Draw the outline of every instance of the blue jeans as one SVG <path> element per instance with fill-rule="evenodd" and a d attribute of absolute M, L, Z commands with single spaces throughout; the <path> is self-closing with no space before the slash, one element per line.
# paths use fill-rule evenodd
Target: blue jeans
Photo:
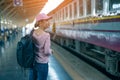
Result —
<path fill-rule="evenodd" d="M 48 72 L 48 63 L 35 63 L 34 67 L 31 69 L 30 70 L 29 76 L 29 80 L 47 80 Z"/>

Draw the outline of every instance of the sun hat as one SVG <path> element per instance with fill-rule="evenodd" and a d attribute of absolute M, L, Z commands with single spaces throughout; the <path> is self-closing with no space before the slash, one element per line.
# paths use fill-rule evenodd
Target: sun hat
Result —
<path fill-rule="evenodd" d="M 49 16 L 48 17 L 45 13 L 41 13 L 36 17 L 36 21 L 45 20 L 51 19 L 53 17 Z"/>

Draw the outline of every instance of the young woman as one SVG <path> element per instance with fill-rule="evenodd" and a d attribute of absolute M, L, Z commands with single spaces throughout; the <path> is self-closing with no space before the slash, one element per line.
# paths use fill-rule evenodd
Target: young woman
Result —
<path fill-rule="evenodd" d="M 48 68 L 49 56 L 51 55 L 51 51 L 50 46 L 51 45 L 50 42 L 50 34 L 46 32 L 45 33 L 45 29 L 47 29 L 50 25 L 48 20 L 52 18 L 51 17 L 46 15 L 47 14 L 42 13 L 40 14 L 36 17 L 36 22 L 35 26 L 36 28 L 33 33 L 32 35 L 33 37 L 36 41 L 35 45 L 38 49 L 36 53 L 35 51 L 35 62 L 34 66 L 30 72 L 29 80 L 47 80 L 48 72 Z"/>

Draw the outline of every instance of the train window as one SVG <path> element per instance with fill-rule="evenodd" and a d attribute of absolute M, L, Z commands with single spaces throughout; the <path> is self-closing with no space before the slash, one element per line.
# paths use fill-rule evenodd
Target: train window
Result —
<path fill-rule="evenodd" d="M 62 20 L 64 20 L 64 7 L 62 10 Z"/>
<path fill-rule="evenodd" d="M 55 21 L 57 21 L 57 13 L 55 13 Z"/>
<path fill-rule="evenodd" d="M 91 0 L 86 0 L 87 2 L 87 14 L 91 14 Z"/>
<path fill-rule="evenodd" d="M 57 12 L 55 16 L 56 20 L 55 18 L 56 22 L 58 18 L 57 17 Z"/>
<path fill-rule="evenodd" d="M 58 11 L 58 21 L 60 21 L 60 11 Z"/>
<path fill-rule="evenodd" d="M 58 13 L 56 13 L 56 21 L 58 21 Z"/>
<path fill-rule="evenodd" d="M 70 5 L 69 8 L 69 12 L 70 16 L 68 17 L 72 18 L 72 5 Z"/>
<path fill-rule="evenodd" d="M 66 7 L 65 10 L 65 16 L 67 20 L 68 18 L 68 7 Z"/>
<path fill-rule="evenodd" d="M 56 20 L 56 13 L 55 15 L 55 22 Z"/>
<path fill-rule="evenodd" d="M 77 17 L 77 3 L 75 1 L 74 6 L 74 17 Z"/>
<path fill-rule="evenodd" d="M 60 21 L 60 10 L 58 13 L 58 21 Z"/>
<path fill-rule="evenodd" d="M 103 0 L 96 0 L 96 13 L 102 13 L 103 9 Z"/>
<path fill-rule="evenodd" d="M 80 8 L 79 13 L 81 17 L 83 14 L 83 0 L 79 0 L 79 8 L 80 6 L 79 10 Z"/>
<path fill-rule="evenodd" d="M 61 21 L 61 11 L 59 11 L 59 21 Z"/>
<path fill-rule="evenodd" d="M 56 21 L 58 21 L 58 13 L 56 13 Z"/>
<path fill-rule="evenodd" d="M 109 9 L 112 10 L 120 10 L 120 0 L 110 0 L 110 4 Z"/>
<path fill-rule="evenodd" d="M 60 10 L 60 21 L 62 21 L 62 10 Z"/>

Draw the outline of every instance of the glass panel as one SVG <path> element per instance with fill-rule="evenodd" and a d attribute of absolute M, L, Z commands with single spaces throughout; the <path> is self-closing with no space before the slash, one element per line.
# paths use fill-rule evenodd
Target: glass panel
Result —
<path fill-rule="evenodd" d="M 87 14 L 91 14 L 91 0 L 86 0 L 87 2 Z"/>
<path fill-rule="evenodd" d="M 110 10 L 120 10 L 120 0 L 110 0 L 110 7 L 109 5 Z"/>
<path fill-rule="evenodd" d="M 96 0 L 96 13 L 101 13 L 103 10 L 103 0 Z"/>

